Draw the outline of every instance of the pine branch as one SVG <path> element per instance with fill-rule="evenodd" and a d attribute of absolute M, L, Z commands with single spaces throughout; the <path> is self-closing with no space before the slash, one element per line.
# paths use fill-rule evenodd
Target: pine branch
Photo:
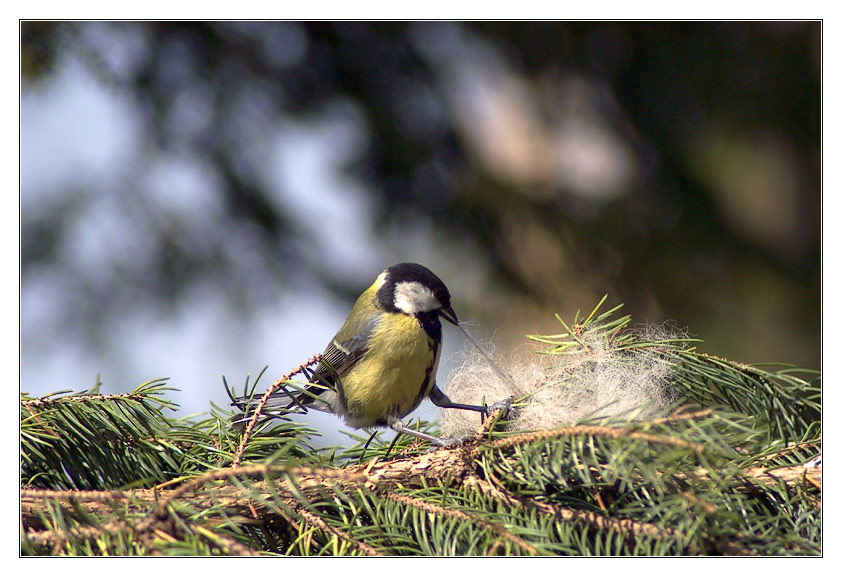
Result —
<path fill-rule="evenodd" d="M 407 457 L 381 463 L 376 461 L 340 469 L 276 466 L 254 466 L 214 471 L 193 479 L 174 489 L 97 492 L 64 492 L 24 491 L 24 519 L 40 511 L 40 504 L 49 501 L 62 503 L 67 510 L 83 508 L 90 515 L 102 515 L 106 504 L 111 511 L 131 510 L 130 502 L 157 502 L 156 506 L 139 516 L 145 519 L 134 528 L 140 535 L 158 531 L 173 502 L 183 500 L 193 511 L 212 510 L 222 505 L 230 518 L 247 517 L 252 509 L 265 524 L 284 522 L 275 516 L 279 509 L 287 508 L 304 523 L 353 545 L 367 554 L 376 554 L 359 544 L 364 542 L 326 520 L 314 521 L 315 513 L 307 508 L 331 495 L 346 500 L 355 493 L 371 488 L 368 495 L 399 503 L 432 515 L 456 518 L 460 522 L 483 529 L 495 537 L 506 539 L 525 552 L 535 554 L 538 550 L 533 545 L 491 523 L 456 509 L 446 509 L 400 493 L 408 487 L 422 488 L 435 485 L 460 489 L 463 479 L 482 479 L 476 465 L 478 456 L 499 453 L 502 449 L 540 447 L 546 438 L 523 435 L 501 440 L 486 446 L 473 442 L 465 446 L 442 450 L 420 457 Z M 532 498 L 517 498 L 510 487 L 500 482 L 507 505 L 531 509 L 567 522 L 582 523 L 598 530 L 619 532 L 632 542 L 640 536 L 650 539 L 675 538 L 675 531 L 650 522 L 642 522 L 539 502 Z M 576 427 L 561 431 L 553 431 L 551 437 L 593 435 L 615 439 L 625 438 L 630 442 L 683 448 L 695 454 L 697 448 L 679 443 L 663 443 L 658 436 L 636 437 L 621 429 L 608 434 L 605 427 Z M 693 482 L 716 486 L 705 469 L 697 469 Z M 732 553 L 741 549 L 735 545 L 728 550 Z M 260 477 L 260 481 L 246 481 L 250 477 Z M 733 490 L 741 491 L 739 481 Z M 272 480 L 281 474 L 283 481 Z M 230 481 L 218 486 L 217 481 Z"/>
<path fill-rule="evenodd" d="M 668 413 L 644 419 L 600 416 L 543 430 L 506 431 L 516 420 L 487 419 L 464 444 L 431 451 L 415 440 L 359 437 L 349 449 L 317 451 L 308 444 L 311 431 L 290 421 L 272 423 L 256 417 L 247 431 L 229 424 L 230 412 L 214 408 L 208 418 L 195 422 L 165 418 L 162 382 L 150 383 L 127 395 L 82 394 L 22 400 L 22 470 L 29 485 L 21 491 L 22 551 L 29 554 L 118 555 L 248 555 L 265 553 L 315 555 L 821 555 L 821 468 L 802 468 L 821 448 L 819 375 L 786 367 L 773 372 L 700 353 L 686 339 L 627 331 L 628 319 L 594 311 L 559 334 L 540 338 L 550 359 L 571 359 L 545 379 L 559 378 L 563 386 L 581 386 L 583 375 L 596 374 L 606 355 L 618 355 L 621 370 L 643 352 L 647 363 L 664 363 L 674 404 Z"/>
<path fill-rule="evenodd" d="M 22 477 L 26 483 L 38 486 L 83 489 L 139 483 L 148 485 L 170 478 L 179 470 L 180 449 L 164 439 L 172 438 L 162 411 L 174 405 L 162 396 L 168 389 L 161 380 L 145 383 L 131 393 L 115 395 L 96 395 L 96 388 L 86 394 L 59 397 L 21 398 L 21 437 Z"/>
<path fill-rule="evenodd" d="M 232 460 L 232 467 L 239 467 L 242 461 L 247 446 L 252 434 L 260 419 L 264 416 L 263 412 L 268 401 L 274 393 L 295 375 L 304 371 L 309 367 L 316 363 L 321 359 L 321 355 L 317 354 L 300 365 L 295 369 L 273 383 L 262 397 L 255 409 L 253 414 L 247 424 L 239 446 Z"/>

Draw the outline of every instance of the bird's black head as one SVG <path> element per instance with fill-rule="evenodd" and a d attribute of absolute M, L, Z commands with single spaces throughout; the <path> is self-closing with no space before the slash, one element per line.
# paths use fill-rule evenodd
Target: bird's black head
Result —
<path fill-rule="evenodd" d="M 399 312 L 406 314 L 420 316 L 437 315 L 454 324 L 458 325 L 458 320 L 450 302 L 450 293 L 440 278 L 427 268 L 417 263 L 400 263 L 390 267 L 384 271 L 386 275 L 384 284 L 378 291 L 377 297 L 380 304 L 385 310 Z"/>

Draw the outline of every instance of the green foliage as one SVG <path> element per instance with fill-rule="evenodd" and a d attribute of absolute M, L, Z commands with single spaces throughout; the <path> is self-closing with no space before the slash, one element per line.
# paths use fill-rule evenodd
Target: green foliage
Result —
<path fill-rule="evenodd" d="M 22 482 L 37 487 L 64 489 L 90 489 L 128 485 L 147 486 L 167 480 L 179 474 L 181 452 L 177 446 L 185 429 L 169 426 L 163 415 L 164 408 L 172 408 L 173 404 L 162 397 L 168 389 L 161 381 L 151 381 L 140 386 L 131 393 L 119 395 L 98 395 L 99 384 L 87 392 L 77 395 L 54 394 L 38 399 L 21 396 L 21 432 Z"/>
<path fill-rule="evenodd" d="M 643 421 L 601 420 L 536 432 L 505 431 L 505 420 L 459 446 L 432 451 L 413 439 L 351 436 L 352 447 L 315 450 L 308 443 L 313 432 L 289 420 L 259 422 L 247 439 L 244 427 L 230 424 L 231 411 L 215 407 L 204 420 L 167 419 L 163 382 L 146 383 L 129 395 L 102 396 L 95 389 L 84 394 L 21 400 L 23 550 L 24 554 L 115 555 L 308 555 L 821 555 L 821 475 L 800 466 L 821 451 L 820 381 L 819 374 L 782 367 L 775 371 L 731 362 L 695 351 L 693 341 L 681 338 L 642 338 L 640 331 L 628 331 L 629 317 L 613 318 L 616 309 L 563 325 L 566 333 L 534 338 L 547 344 L 547 355 L 581 354 L 586 343 L 579 338 L 583 330 L 599 329 L 610 346 L 623 351 L 646 347 L 659 351 L 664 362 L 675 365 L 671 383 L 677 403 L 666 417 Z M 238 451 L 245 444 L 241 467 L 230 467 Z"/>
<path fill-rule="evenodd" d="M 644 348 L 657 351 L 663 362 L 670 364 L 676 370 L 671 386 L 681 402 L 736 412 L 754 435 L 764 435 L 763 443 L 787 443 L 800 440 L 810 427 L 821 419 L 820 372 L 783 365 L 776 371 L 734 362 L 697 351 L 694 346 L 699 340 L 674 336 L 669 330 L 662 331 L 664 338 L 641 337 L 641 331 L 627 330 L 632 318 L 628 316 L 612 318 L 622 305 L 597 315 L 598 310 L 608 297 L 604 297 L 588 317 L 580 321 L 578 312 L 572 328 L 560 318 L 557 318 L 567 332 L 558 335 L 529 338 L 550 345 L 545 354 L 575 354 L 588 346 L 581 336 L 586 329 L 596 326 L 613 349 L 627 351 Z"/>
<path fill-rule="evenodd" d="M 225 410 L 215 411 L 202 420 L 165 418 L 164 409 L 175 409 L 176 405 L 163 396 L 173 388 L 164 386 L 164 379 L 142 384 L 130 394 L 99 395 L 99 385 L 84 393 L 74 394 L 65 391 L 36 399 L 21 395 L 21 480 L 24 485 L 40 488 L 94 490 L 148 487 L 178 478 L 229 466 L 239 443 L 238 431 L 230 425 Z M 245 452 L 246 460 L 261 460 L 278 453 L 298 458 L 313 454 L 314 450 L 306 441 L 309 430 L 294 422 L 274 423 L 264 422 L 256 430 Z"/>

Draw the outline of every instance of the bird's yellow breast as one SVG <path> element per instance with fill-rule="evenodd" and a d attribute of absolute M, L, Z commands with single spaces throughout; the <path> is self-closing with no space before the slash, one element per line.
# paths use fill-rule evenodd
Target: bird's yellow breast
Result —
<path fill-rule="evenodd" d="M 416 408 L 429 391 L 434 381 L 439 359 L 440 345 L 430 339 L 416 318 L 406 315 L 391 315 L 387 322 L 380 322 L 372 333 L 369 350 L 340 381 L 347 406 L 345 418 L 349 425 L 359 427 L 386 425 L 386 416 L 390 414 L 400 419 Z"/>

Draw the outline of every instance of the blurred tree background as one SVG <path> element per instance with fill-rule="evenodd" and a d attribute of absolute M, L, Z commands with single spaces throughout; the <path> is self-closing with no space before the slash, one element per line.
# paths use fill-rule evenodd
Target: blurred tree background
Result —
<path fill-rule="evenodd" d="M 52 355 L 120 348 L 123 356 L 144 355 L 140 344 L 155 319 L 182 318 L 201 302 L 232 311 L 224 325 L 199 326 L 215 338 L 240 337 L 279 302 L 301 308 L 302 295 L 324 290 L 344 300 L 335 324 L 306 340 L 280 314 L 264 335 L 274 378 L 322 348 L 354 298 L 385 266 L 404 259 L 424 262 L 448 282 L 458 314 L 498 333 L 498 351 L 519 345 L 525 332 L 559 333 L 552 314 L 589 310 L 606 292 L 639 322 L 668 322 L 704 339 L 703 350 L 745 362 L 786 362 L 817 369 L 821 360 L 821 22 L 492 22 L 339 23 L 260 22 L 24 22 L 21 27 L 21 125 L 22 389 L 35 393 L 89 386 L 92 382 L 40 383 L 25 369 Z M 49 115 L 38 105 L 75 75 L 120 106 L 112 119 L 54 105 Z M 115 145 L 99 153 L 107 170 L 73 159 L 104 130 Z M 304 339 L 309 353 L 279 360 L 288 343 Z M 157 378 L 164 363 L 145 355 L 146 379 Z M 205 353 L 212 375 L 225 372 Z M 128 317 L 146 321 L 126 329 Z M 204 388 L 222 390 L 218 378 Z M 61 139 L 75 143 L 65 152 Z"/>

